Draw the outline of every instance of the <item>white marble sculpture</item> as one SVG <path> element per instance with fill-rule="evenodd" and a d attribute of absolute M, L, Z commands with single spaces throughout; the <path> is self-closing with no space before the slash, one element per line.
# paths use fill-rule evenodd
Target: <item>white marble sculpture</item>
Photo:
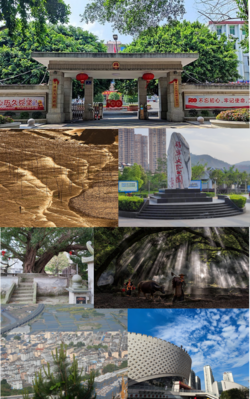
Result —
<path fill-rule="evenodd" d="M 191 161 L 190 150 L 189 145 L 183 136 L 179 133 L 172 133 L 170 142 L 168 150 L 168 189 L 181 189 L 188 188 L 190 184 L 191 178 Z"/>

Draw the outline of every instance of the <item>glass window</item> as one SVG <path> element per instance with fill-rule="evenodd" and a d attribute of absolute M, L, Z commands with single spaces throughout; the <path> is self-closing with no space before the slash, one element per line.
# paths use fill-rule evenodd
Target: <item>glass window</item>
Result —
<path fill-rule="evenodd" d="M 230 33 L 231 35 L 235 35 L 235 26 L 230 26 Z"/>
<path fill-rule="evenodd" d="M 245 28 L 242 28 L 242 35 L 246 35 L 246 31 Z"/>
<path fill-rule="evenodd" d="M 221 35 L 222 33 L 222 26 L 217 26 L 216 29 L 217 31 L 217 35 Z"/>

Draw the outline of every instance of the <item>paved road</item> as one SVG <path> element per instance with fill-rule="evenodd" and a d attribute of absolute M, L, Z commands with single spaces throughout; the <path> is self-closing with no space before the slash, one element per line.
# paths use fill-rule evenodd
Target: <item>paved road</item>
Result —
<path fill-rule="evenodd" d="M 235 227 L 250 227 L 250 203 L 246 203 L 246 212 L 236 216 L 220 218 L 202 219 L 194 219 L 172 220 L 162 220 L 140 219 L 134 219 L 119 217 L 119 227 L 181 227 Z"/>
<path fill-rule="evenodd" d="M 35 310 L 32 313 L 20 320 L 16 320 L 15 322 L 11 323 L 6 326 L 2 328 L 0 333 L 3 334 L 8 332 L 15 328 L 22 326 L 22 325 L 27 323 L 36 317 L 44 310 L 44 306 L 43 304 L 39 304 Z"/>
<path fill-rule="evenodd" d="M 17 319 L 15 318 L 5 310 L 3 309 L 1 309 L 2 316 L 3 314 L 5 317 L 9 319 L 11 324 L 17 322 Z"/>
<path fill-rule="evenodd" d="M 200 128 L 215 128 L 208 121 L 202 125 L 197 124 L 199 123 L 185 122 L 169 122 L 165 120 L 161 120 L 155 116 L 151 116 L 149 120 L 139 120 L 135 114 L 118 113 L 116 114 L 107 114 L 103 120 L 97 121 L 84 121 L 73 123 L 51 124 L 45 124 L 37 125 L 37 127 L 42 128 L 49 129 L 72 128 L 114 128 L 131 127 L 148 128 L 152 128 L 156 127 L 161 128 L 183 128 L 187 127 Z M 27 128 L 27 124 L 23 124 L 19 127 L 23 129 Z"/>

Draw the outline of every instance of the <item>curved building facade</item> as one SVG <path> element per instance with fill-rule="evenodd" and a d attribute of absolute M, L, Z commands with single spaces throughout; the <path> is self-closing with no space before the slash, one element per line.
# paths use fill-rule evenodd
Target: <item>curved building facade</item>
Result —
<path fill-rule="evenodd" d="M 184 349 L 166 341 L 153 337 L 145 335 L 133 333 L 128 333 L 128 365 L 129 371 L 128 375 L 129 379 L 129 385 L 131 385 L 153 380 L 162 381 L 173 380 L 188 381 L 191 370 L 192 361 L 188 353 Z"/>

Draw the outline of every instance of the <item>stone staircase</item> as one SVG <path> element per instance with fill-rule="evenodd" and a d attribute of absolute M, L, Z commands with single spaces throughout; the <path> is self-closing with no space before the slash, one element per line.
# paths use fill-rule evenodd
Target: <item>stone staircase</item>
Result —
<path fill-rule="evenodd" d="M 137 218 L 142 219 L 161 219 L 165 220 L 192 219 L 220 218 L 235 216 L 240 215 L 241 212 L 227 204 L 223 202 L 221 203 L 215 203 L 193 204 L 187 204 L 157 205 L 149 204 L 144 207 L 141 212 L 138 213 Z"/>
<path fill-rule="evenodd" d="M 26 277 L 20 282 L 18 288 L 16 285 L 16 287 L 13 294 L 10 299 L 10 303 L 15 304 L 13 303 L 20 304 L 29 304 L 33 303 L 33 298 L 34 290 L 33 283 L 34 277 L 30 276 L 31 277 Z"/>
<path fill-rule="evenodd" d="M 156 203 L 179 203 L 183 202 L 187 203 L 200 202 L 211 202 L 213 201 L 212 197 L 207 196 L 207 194 L 200 191 L 200 189 L 159 189 L 159 192 L 154 193 L 154 195 L 150 196 L 150 200 Z"/>

